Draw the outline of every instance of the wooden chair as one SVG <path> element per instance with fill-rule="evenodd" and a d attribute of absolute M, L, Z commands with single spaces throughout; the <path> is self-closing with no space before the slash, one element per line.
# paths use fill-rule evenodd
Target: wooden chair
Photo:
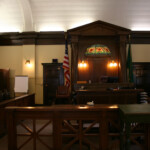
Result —
<path fill-rule="evenodd" d="M 58 86 L 56 93 L 56 103 L 61 104 L 65 104 L 70 103 L 70 95 L 69 90 L 67 86 Z"/>

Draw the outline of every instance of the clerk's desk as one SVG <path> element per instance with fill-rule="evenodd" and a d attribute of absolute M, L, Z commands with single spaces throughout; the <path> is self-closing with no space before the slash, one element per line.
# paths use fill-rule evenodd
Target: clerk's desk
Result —
<path fill-rule="evenodd" d="M 126 105 L 118 105 L 119 109 L 119 113 L 121 122 L 121 150 L 123 150 L 125 146 L 125 149 L 126 150 L 130 150 L 130 139 L 131 127 L 131 123 L 150 123 L 150 104 L 130 104 Z M 124 124 L 125 126 L 125 131 L 126 139 L 124 143 L 123 139 L 123 136 Z M 146 139 L 148 140 L 147 149 L 150 150 L 150 141 L 149 141 L 150 139 Z"/>
<path fill-rule="evenodd" d="M 143 91 L 145 90 L 141 89 L 114 89 L 110 90 L 94 88 L 92 89 L 78 89 L 74 92 L 76 92 L 76 103 L 79 104 L 85 104 L 90 101 L 94 101 L 95 104 L 134 104 L 138 103 L 138 94 Z"/>

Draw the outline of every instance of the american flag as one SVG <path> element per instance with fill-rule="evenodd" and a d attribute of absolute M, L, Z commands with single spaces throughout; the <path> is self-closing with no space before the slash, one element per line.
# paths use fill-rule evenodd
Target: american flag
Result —
<path fill-rule="evenodd" d="M 63 64 L 64 71 L 65 83 L 65 87 L 66 85 L 69 89 L 70 85 L 70 73 L 69 62 L 68 49 L 68 44 L 66 39 L 65 46 L 65 54 Z"/>

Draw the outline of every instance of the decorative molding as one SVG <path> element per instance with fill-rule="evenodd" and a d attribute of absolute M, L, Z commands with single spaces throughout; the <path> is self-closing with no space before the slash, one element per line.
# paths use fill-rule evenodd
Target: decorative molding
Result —
<path fill-rule="evenodd" d="M 121 35 L 125 35 L 130 33 L 132 31 L 129 29 L 125 28 L 112 24 L 98 20 L 98 21 L 93 22 L 79 27 L 68 30 L 68 33 L 69 31 L 70 35 L 74 35 L 89 36 L 108 36 Z"/>
<path fill-rule="evenodd" d="M 65 32 L 61 31 L 59 32 L 31 32 L 15 33 L 1 33 L 0 36 L 0 45 L 2 46 L 19 45 L 33 45 L 31 44 L 36 45 L 52 45 L 57 44 L 57 45 L 61 44 L 65 44 Z"/>
<path fill-rule="evenodd" d="M 61 32 L 26 32 L 20 33 L 16 32 L 4 33 L 0 33 L 0 46 L 4 46 L 19 45 L 52 45 L 57 44 L 55 45 L 65 44 L 65 32 L 63 31 L 59 31 Z M 150 31 L 131 31 L 131 44 L 150 44 Z M 69 44 L 71 39 L 72 42 L 78 42 L 78 36 L 72 36 L 70 40 L 70 36 L 68 36 Z"/>
<path fill-rule="evenodd" d="M 150 44 L 150 31 L 132 31 L 131 34 L 131 44 Z"/>

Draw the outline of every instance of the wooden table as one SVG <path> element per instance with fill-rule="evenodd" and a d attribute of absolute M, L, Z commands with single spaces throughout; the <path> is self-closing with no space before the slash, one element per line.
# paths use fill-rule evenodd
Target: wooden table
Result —
<path fill-rule="evenodd" d="M 121 121 L 121 142 L 120 140 L 121 144 L 120 143 L 121 147 L 120 149 L 123 150 L 125 147 L 125 150 L 130 150 L 130 139 L 131 127 L 131 123 L 150 123 L 150 105 L 148 104 L 129 104 L 127 105 L 121 105 L 117 106 L 119 107 L 119 113 Z M 126 139 L 125 137 L 125 141 L 124 143 L 123 138 L 124 134 L 123 133 L 124 127 L 125 124 L 125 133 Z M 147 144 L 147 149 L 149 150 L 150 148 L 150 144 Z"/>

